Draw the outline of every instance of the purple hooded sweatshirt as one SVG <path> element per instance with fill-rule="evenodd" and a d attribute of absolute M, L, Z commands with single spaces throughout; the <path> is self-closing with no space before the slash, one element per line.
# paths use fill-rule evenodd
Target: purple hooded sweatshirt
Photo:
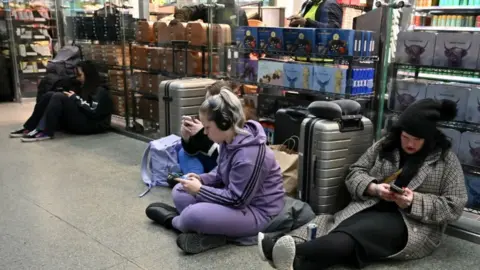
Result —
<path fill-rule="evenodd" d="M 203 184 L 197 197 L 203 201 L 214 203 L 234 208 L 240 209 L 249 208 L 265 217 L 274 217 L 280 213 L 284 206 L 284 193 L 283 180 L 280 167 L 278 163 L 275 159 L 273 151 L 266 144 L 266 135 L 263 128 L 258 122 L 250 120 L 245 125 L 244 129 L 248 134 L 238 134 L 230 144 L 223 143 L 220 147 L 218 167 L 209 173 L 200 175 Z"/>

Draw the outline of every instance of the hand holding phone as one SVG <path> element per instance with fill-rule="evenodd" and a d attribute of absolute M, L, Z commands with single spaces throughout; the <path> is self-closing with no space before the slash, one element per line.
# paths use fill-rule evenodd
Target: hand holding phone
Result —
<path fill-rule="evenodd" d="M 404 194 L 405 190 L 397 186 L 393 183 L 390 183 L 390 191 L 391 191 L 398 194 Z"/>

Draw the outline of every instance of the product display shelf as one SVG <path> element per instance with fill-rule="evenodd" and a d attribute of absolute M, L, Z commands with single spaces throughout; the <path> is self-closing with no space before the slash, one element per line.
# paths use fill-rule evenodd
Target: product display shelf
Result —
<path fill-rule="evenodd" d="M 478 13 L 478 10 L 480 10 L 480 6 L 476 5 L 462 5 L 460 6 L 425 6 L 417 7 L 416 6 L 415 11 L 421 13 L 429 12 L 433 13 L 433 12 L 437 13 L 442 12 L 448 12 L 465 13 L 470 12 L 474 13 Z"/>
<path fill-rule="evenodd" d="M 17 90 L 18 75 L 16 62 L 14 60 L 16 54 L 15 51 L 15 45 L 11 11 L 8 0 L 0 1 L 0 49 L 2 60 L 4 64 L 3 70 L 0 70 L 2 85 L 0 88 L 0 101 L 11 101 L 18 100 L 19 96 L 21 96 Z"/>
<path fill-rule="evenodd" d="M 55 10 L 55 6 L 50 6 L 52 2 L 41 1 L 35 6 L 17 1 L 5 1 L 11 8 L 10 13 L 12 25 L 14 50 L 13 65 L 15 65 L 14 76 L 16 88 L 18 88 L 16 98 L 18 101 L 23 97 L 36 97 L 38 83 L 46 73 L 46 66 L 48 62 L 54 55 L 54 43 L 57 39 L 58 33 L 56 25 Z"/>
<path fill-rule="evenodd" d="M 480 32 L 480 27 L 457 27 L 437 26 L 411 26 L 408 30 L 415 31 L 424 31 L 443 32 Z"/>
<path fill-rule="evenodd" d="M 241 58 L 232 59 L 232 64 L 233 70 L 231 78 L 239 83 L 250 84 L 256 85 L 260 88 L 264 89 L 266 88 L 278 90 L 286 90 L 293 91 L 315 95 L 322 100 L 349 99 L 373 98 L 375 92 L 373 88 L 373 83 L 374 77 L 364 80 L 372 82 L 370 93 L 352 93 L 352 89 L 354 85 L 354 81 L 352 75 L 354 69 L 370 68 L 374 71 L 378 60 L 378 56 L 336 56 L 313 53 L 303 55 L 296 53 L 284 51 L 268 51 L 260 49 L 247 49 L 232 47 L 231 50 L 238 52 L 239 55 L 252 53 L 258 56 L 267 55 L 269 58 L 261 58 L 257 61 L 275 61 L 275 58 L 285 58 L 290 60 L 282 63 L 305 65 L 315 67 L 324 65 L 328 67 L 339 66 L 346 66 L 346 79 L 344 93 L 339 93 L 315 90 L 298 87 L 291 87 L 284 85 L 276 85 L 259 82 L 260 78 L 255 79 L 255 81 L 245 79 L 238 75 L 237 67 Z M 300 59 L 305 61 L 298 61 Z"/>
<path fill-rule="evenodd" d="M 458 156 L 465 173 L 465 181 L 469 195 L 466 211 L 479 213 L 480 207 L 479 194 L 480 176 L 480 149 L 476 144 L 480 135 L 480 118 L 476 118 L 480 107 L 480 100 L 478 96 L 480 81 L 480 35 L 480 27 L 460 27 L 475 25 L 471 18 L 480 14 L 480 6 L 468 6 L 452 6 L 418 7 L 414 8 L 414 13 L 423 15 L 420 24 L 425 26 L 409 26 L 408 31 L 399 34 L 395 61 L 392 65 L 392 78 L 389 91 L 389 107 L 384 118 L 390 118 L 389 124 L 393 124 L 403 110 L 416 100 L 424 98 L 447 98 L 457 102 L 457 118 L 453 121 L 439 123 L 438 126 L 452 142 L 452 149 Z M 412 18 L 412 23 L 418 24 L 418 16 Z"/>
<path fill-rule="evenodd" d="M 394 78 L 403 77 L 410 77 L 422 79 L 435 80 L 449 82 L 467 83 L 474 84 L 480 84 L 480 70 L 471 69 L 473 70 L 459 68 L 447 67 L 423 66 L 406 64 L 394 63 L 395 68 L 393 74 Z"/>

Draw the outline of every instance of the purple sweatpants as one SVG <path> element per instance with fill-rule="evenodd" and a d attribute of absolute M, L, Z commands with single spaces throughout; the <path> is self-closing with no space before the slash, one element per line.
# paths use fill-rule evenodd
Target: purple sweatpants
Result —
<path fill-rule="evenodd" d="M 239 238 L 256 236 L 262 230 L 267 226 L 271 219 L 262 215 L 252 207 L 248 207 L 244 209 L 236 209 L 217 204 L 202 202 L 197 201 L 195 197 L 187 193 L 180 184 L 177 184 L 172 191 L 173 201 L 180 215 L 174 218 L 172 223 L 175 228 L 183 232 L 193 232 L 207 234 L 224 235 L 231 238 Z"/>

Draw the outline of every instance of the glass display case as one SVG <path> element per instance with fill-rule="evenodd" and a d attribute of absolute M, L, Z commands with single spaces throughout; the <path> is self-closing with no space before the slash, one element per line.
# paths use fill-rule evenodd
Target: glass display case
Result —
<path fill-rule="evenodd" d="M 42 1 L 6 0 L 3 3 L 5 14 L 8 18 L 6 20 L 10 44 L 9 47 L 13 70 L 12 69 L 15 93 L 15 100 L 20 101 L 22 97 L 36 97 L 38 83 L 42 77 L 46 74 L 46 66 L 49 60 L 54 56 L 55 50 L 58 40 L 56 5 L 55 1 Z"/>
<path fill-rule="evenodd" d="M 452 149 L 457 155 L 464 169 L 465 179 L 469 199 L 463 217 L 449 229 L 457 235 L 480 243 L 480 164 L 476 156 L 480 134 L 479 98 L 480 94 L 480 7 L 463 0 L 456 5 L 446 5 L 441 1 L 422 1 L 415 6 L 400 7 L 395 4 L 378 3 L 386 8 L 390 21 L 388 25 L 386 53 L 387 57 L 383 59 L 383 70 L 380 94 L 385 97 L 383 104 L 379 106 L 379 119 L 382 123 L 376 132 L 379 136 L 395 123 L 402 111 L 417 100 L 428 98 L 454 100 L 457 104 L 457 117 L 452 121 L 439 123 L 439 128 L 452 141 Z"/>

